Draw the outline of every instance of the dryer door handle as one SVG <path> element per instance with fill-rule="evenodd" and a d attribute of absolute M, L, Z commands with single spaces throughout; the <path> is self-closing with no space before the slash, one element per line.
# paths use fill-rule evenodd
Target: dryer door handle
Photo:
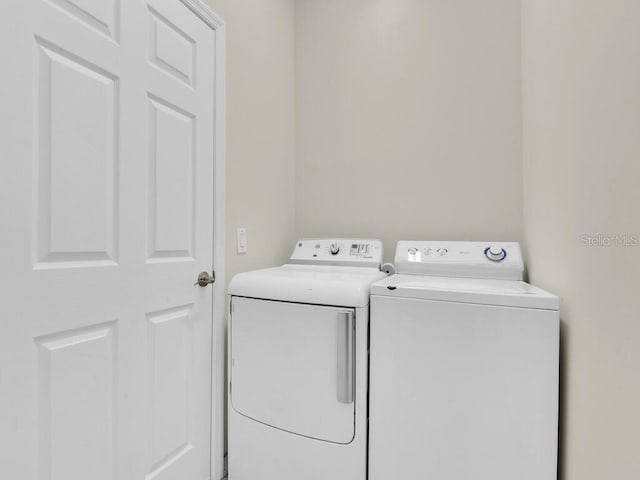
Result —
<path fill-rule="evenodd" d="M 355 338 L 353 312 L 339 312 L 337 323 L 337 387 L 337 398 L 339 402 L 347 404 L 353 403 L 354 399 L 354 348 Z"/>

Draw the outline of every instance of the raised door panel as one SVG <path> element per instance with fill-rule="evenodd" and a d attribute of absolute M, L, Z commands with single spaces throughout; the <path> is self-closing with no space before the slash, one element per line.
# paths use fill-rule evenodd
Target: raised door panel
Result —
<path fill-rule="evenodd" d="M 108 72 L 42 39 L 37 46 L 38 81 L 37 86 L 37 139 L 38 153 L 34 185 L 37 196 L 35 223 L 36 266 L 40 268 L 63 267 L 85 265 L 114 264 L 117 260 L 117 217 L 118 79 Z"/>
<path fill-rule="evenodd" d="M 194 88 L 195 82 L 196 42 L 191 36 L 153 8 L 149 8 L 151 35 L 150 33 L 149 61 L 159 69 Z"/>
<path fill-rule="evenodd" d="M 170 261 L 193 260 L 195 244 L 195 153 L 195 116 L 179 107 L 157 97 L 149 95 L 149 129 L 150 133 L 149 190 L 149 261 Z"/>
<path fill-rule="evenodd" d="M 119 32 L 119 0 L 44 0 L 55 6 L 73 18 L 90 27 L 96 31 L 118 42 Z"/>
<path fill-rule="evenodd" d="M 351 443 L 354 435 L 354 402 L 345 402 L 341 395 L 341 379 L 338 374 L 343 345 L 339 333 L 345 314 L 354 314 L 350 309 L 328 307 L 234 297 L 232 305 L 231 328 L 231 396 L 233 408 L 239 413 L 255 420 L 277 428 L 301 435 L 337 443 Z"/>
<path fill-rule="evenodd" d="M 193 448 L 193 423 L 198 420 L 194 414 L 194 381 L 193 377 L 194 361 L 194 349 L 192 305 L 189 305 L 147 314 L 148 343 L 149 347 L 148 367 L 150 426 L 151 463 L 147 479 L 156 478 L 160 473 L 170 470 Z"/>
<path fill-rule="evenodd" d="M 115 448 L 116 434 L 116 373 L 117 347 L 116 322 L 110 322 L 94 326 L 37 338 L 35 344 L 37 363 L 36 387 L 37 391 L 36 424 L 38 480 L 65 480 L 85 478 L 89 473 L 93 480 L 116 480 Z"/>

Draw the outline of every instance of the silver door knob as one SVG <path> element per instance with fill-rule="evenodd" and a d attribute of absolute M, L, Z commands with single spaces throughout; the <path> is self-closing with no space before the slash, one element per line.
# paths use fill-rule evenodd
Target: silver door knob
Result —
<path fill-rule="evenodd" d="M 198 285 L 201 287 L 205 287 L 215 282 L 215 272 L 212 272 L 212 275 L 209 275 L 209 273 L 205 271 L 202 271 L 198 276 L 196 283 L 194 283 L 194 285 Z"/>

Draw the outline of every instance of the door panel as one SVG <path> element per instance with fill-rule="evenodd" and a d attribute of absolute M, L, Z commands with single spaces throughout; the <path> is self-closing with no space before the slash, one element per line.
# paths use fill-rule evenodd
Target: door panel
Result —
<path fill-rule="evenodd" d="M 150 96 L 149 101 L 150 156 L 149 163 L 150 176 L 149 181 L 149 257 L 150 261 L 172 260 L 193 260 L 195 233 L 195 144 L 195 116 L 188 112 L 182 111 L 176 106 Z"/>
<path fill-rule="evenodd" d="M 193 305 L 157 312 L 147 315 L 148 324 L 149 356 L 150 402 L 148 406 L 152 414 L 151 449 L 152 477 L 154 472 L 166 465 L 174 462 L 183 456 L 191 449 L 194 442 L 192 422 L 199 419 L 193 418 L 194 392 L 192 386 L 193 381 L 190 377 L 193 370 L 193 319 L 191 313 Z"/>
<path fill-rule="evenodd" d="M 119 20 L 118 16 L 119 8 L 119 0 L 72 0 L 45 0 L 58 7 L 59 9 L 107 37 L 117 41 L 118 37 Z"/>
<path fill-rule="evenodd" d="M 0 155 L 0 200 L 3 307 L 0 322 L 0 478 L 62 480 L 201 479 L 210 476 L 211 390 L 211 335 L 214 286 L 203 288 L 193 285 L 200 271 L 213 269 L 213 247 L 215 32 L 178 0 L 25 0 L 1 4 L 0 50 L 10 68 L 3 83 Z"/>
<path fill-rule="evenodd" d="M 348 309 L 233 297 L 231 323 L 231 395 L 233 408 L 240 413 L 255 420 L 289 432 L 338 443 L 350 443 L 354 435 L 353 363 L 355 352 L 355 337 L 354 322 L 349 322 L 348 317 L 355 315 L 354 310 Z M 347 367 L 350 371 L 349 387 L 345 387 Z M 341 331 L 349 325 L 351 336 Z M 345 395 L 345 388 L 350 389 L 351 395 Z"/>
<path fill-rule="evenodd" d="M 150 8 L 151 36 L 149 59 L 153 64 L 170 75 L 175 77 L 189 86 L 194 86 L 195 74 L 195 55 L 196 41 L 183 30 L 157 11 Z"/>
<path fill-rule="evenodd" d="M 52 479 L 83 478 L 88 471 L 94 472 L 97 479 L 113 479 L 116 471 L 114 446 L 116 431 L 116 362 L 117 340 L 116 321 L 77 330 L 63 332 L 34 339 L 36 354 L 37 425 L 38 463 L 42 473 L 47 472 Z M 66 452 L 74 452 L 72 457 Z"/>
<path fill-rule="evenodd" d="M 35 223 L 36 261 L 39 268 L 75 266 L 76 262 L 109 263 L 116 261 L 116 247 L 117 195 L 115 174 L 117 165 L 118 91 L 117 76 L 45 40 L 38 39 L 36 43 L 37 71 L 35 75 L 37 79 L 36 103 L 38 122 L 37 128 L 36 201 Z M 81 178 L 83 181 L 69 182 L 69 178 Z"/>

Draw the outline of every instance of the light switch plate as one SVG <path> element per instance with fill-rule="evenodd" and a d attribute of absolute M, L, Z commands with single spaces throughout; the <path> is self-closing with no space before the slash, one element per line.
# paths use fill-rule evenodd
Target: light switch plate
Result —
<path fill-rule="evenodd" d="M 238 227 L 237 230 L 237 253 L 242 254 L 247 252 L 247 229 L 244 227 Z"/>

